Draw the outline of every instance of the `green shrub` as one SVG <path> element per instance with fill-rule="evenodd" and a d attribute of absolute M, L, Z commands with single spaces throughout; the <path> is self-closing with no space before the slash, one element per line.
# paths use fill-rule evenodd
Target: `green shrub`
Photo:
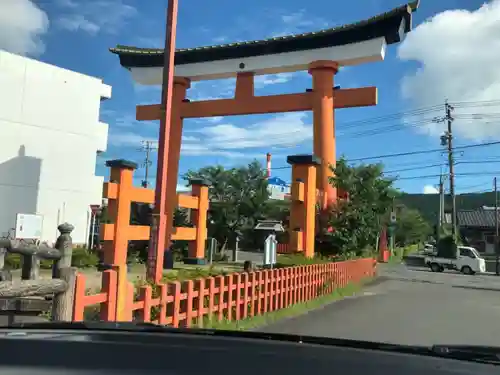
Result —
<path fill-rule="evenodd" d="M 72 260 L 72 266 L 79 268 L 85 268 L 96 267 L 99 261 L 97 254 L 94 253 L 85 248 L 79 247 L 73 249 Z"/>
<path fill-rule="evenodd" d="M 18 254 L 7 253 L 5 259 L 5 263 L 4 263 L 6 268 L 12 270 L 20 269 L 22 265 L 21 262 L 21 256 Z"/>
<path fill-rule="evenodd" d="M 296 254 L 292 254 L 280 255 L 277 259 L 276 268 L 281 268 L 293 266 L 305 265 L 318 264 L 322 264 L 332 262 L 331 258 L 320 256 L 322 255 L 317 255 L 313 258 L 309 258 L 305 257 L 301 252 Z"/>
<path fill-rule="evenodd" d="M 77 247 L 73 249 L 72 260 L 72 266 L 79 268 L 86 268 L 93 267 L 97 266 L 98 262 L 98 258 L 96 254 L 82 247 Z M 20 254 L 16 254 L 8 253 L 5 258 L 5 264 L 6 268 L 12 270 L 21 269 L 22 265 L 22 258 Z M 53 261 L 51 260 L 41 260 L 40 265 L 40 269 L 52 269 Z"/>
<path fill-rule="evenodd" d="M 415 252 L 418 251 L 419 247 L 418 243 L 413 245 L 410 245 L 403 248 L 403 256 L 406 256 Z"/>

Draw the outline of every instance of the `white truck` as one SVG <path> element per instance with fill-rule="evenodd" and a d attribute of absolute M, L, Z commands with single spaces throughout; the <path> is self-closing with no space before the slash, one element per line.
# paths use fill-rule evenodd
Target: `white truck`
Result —
<path fill-rule="evenodd" d="M 481 257 L 477 250 L 472 247 L 462 246 L 458 246 L 457 257 L 455 258 L 445 258 L 437 256 L 425 256 L 425 264 L 434 272 L 442 272 L 446 269 L 456 270 L 468 275 L 472 275 L 476 273 L 484 273 L 486 269 L 485 259 Z"/>

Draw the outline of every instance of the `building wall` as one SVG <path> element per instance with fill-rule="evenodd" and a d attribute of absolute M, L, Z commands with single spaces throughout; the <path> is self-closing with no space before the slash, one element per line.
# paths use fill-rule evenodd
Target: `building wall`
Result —
<path fill-rule="evenodd" d="M 494 241 L 494 228 L 481 228 L 461 227 L 460 230 L 461 235 L 466 239 L 469 245 L 477 249 L 480 253 L 491 254 L 495 254 Z"/>
<path fill-rule="evenodd" d="M 5 52 L 0 50 L 0 139 L 2 143 L 0 149 L 0 236 L 15 226 L 16 213 L 44 215 L 42 240 L 53 242 L 57 236 L 57 225 L 65 221 L 74 225 L 73 239 L 75 243 L 87 243 L 90 204 L 101 204 L 103 178 L 95 176 L 97 151 L 106 151 L 108 125 L 99 122 L 100 100 L 111 97 L 111 87 L 103 84 L 101 79 L 91 77 Z"/>

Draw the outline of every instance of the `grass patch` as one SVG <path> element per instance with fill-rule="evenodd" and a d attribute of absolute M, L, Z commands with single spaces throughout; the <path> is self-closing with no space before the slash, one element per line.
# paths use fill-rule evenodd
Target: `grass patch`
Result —
<path fill-rule="evenodd" d="M 216 321 L 215 319 L 212 321 L 207 321 L 204 327 L 210 329 L 233 330 L 249 330 L 268 325 L 286 318 L 290 318 L 302 315 L 308 312 L 319 308 L 342 298 L 355 295 L 357 293 L 371 280 L 371 278 L 359 283 L 355 283 L 349 284 L 345 287 L 336 289 L 333 293 L 319 297 L 309 301 L 296 304 L 284 309 L 278 310 L 262 315 L 237 321 Z"/>
<path fill-rule="evenodd" d="M 414 245 L 410 245 L 405 247 L 401 247 L 395 248 L 394 253 L 390 258 L 389 261 L 390 264 L 397 264 L 402 263 L 404 257 L 409 255 L 418 251 L 420 245 L 416 244 Z"/>
<path fill-rule="evenodd" d="M 299 253 L 295 254 L 288 254 L 278 255 L 276 263 L 275 268 L 282 268 L 286 267 L 299 266 L 317 264 L 322 264 L 331 263 L 332 259 L 326 257 L 322 257 L 322 256 L 316 253 L 314 257 L 310 258 L 305 257 L 303 253 Z"/>

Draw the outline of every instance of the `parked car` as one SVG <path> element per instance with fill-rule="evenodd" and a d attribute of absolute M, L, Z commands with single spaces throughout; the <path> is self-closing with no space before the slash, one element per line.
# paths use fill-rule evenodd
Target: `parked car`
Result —
<path fill-rule="evenodd" d="M 426 255 L 436 255 L 436 249 L 434 245 L 432 244 L 427 243 L 424 245 L 424 249 L 422 251 L 423 254 Z"/>
<path fill-rule="evenodd" d="M 458 246 L 457 254 L 455 258 L 446 258 L 432 255 L 425 258 L 425 264 L 434 272 L 443 272 L 445 269 L 456 270 L 466 274 L 472 275 L 478 273 L 484 273 L 486 270 L 486 266 L 485 259 L 481 257 L 477 250 L 472 247 L 462 246 Z"/>

